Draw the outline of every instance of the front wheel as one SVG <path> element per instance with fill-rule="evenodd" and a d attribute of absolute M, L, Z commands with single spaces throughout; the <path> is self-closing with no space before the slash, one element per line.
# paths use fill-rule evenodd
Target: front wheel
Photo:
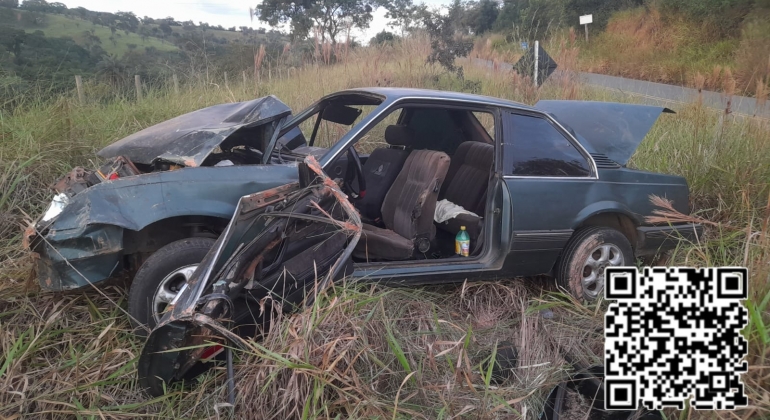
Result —
<path fill-rule="evenodd" d="M 214 238 L 188 238 L 173 242 L 161 248 L 149 257 L 136 273 L 129 291 L 128 307 L 132 325 L 136 334 L 143 337 L 147 334 L 146 328 L 153 329 L 162 317 L 167 307 L 177 295 L 213 245 Z"/>
<path fill-rule="evenodd" d="M 576 298 L 580 300 L 596 300 L 603 292 L 605 284 L 604 268 L 621 266 L 633 264 L 633 252 L 630 242 L 621 232 L 611 228 L 595 226 L 578 229 L 567 244 L 557 265 L 556 276 L 557 284 L 567 290 Z"/>

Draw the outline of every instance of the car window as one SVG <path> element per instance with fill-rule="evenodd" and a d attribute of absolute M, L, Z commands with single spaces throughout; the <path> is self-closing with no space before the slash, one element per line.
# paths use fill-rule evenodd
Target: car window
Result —
<path fill-rule="evenodd" d="M 494 117 L 491 113 L 485 112 L 480 112 L 476 111 L 472 113 L 477 120 L 484 128 L 489 136 L 493 139 L 495 135 L 494 130 Z"/>
<path fill-rule="evenodd" d="M 377 107 L 373 105 L 347 105 L 351 108 L 359 109 L 362 112 L 352 125 L 345 125 L 326 120 L 321 120 L 314 141 L 314 146 L 328 148 L 332 146 L 348 132 L 351 128 L 357 124 L 367 115 Z M 309 118 L 303 121 L 299 126 L 306 139 L 310 141 L 318 116 L 318 112 Z"/>
<path fill-rule="evenodd" d="M 359 154 L 369 154 L 376 149 L 388 147 L 388 145 L 385 139 L 385 131 L 387 126 L 397 124 L 398 121 L 402 112 L 402 109 L 397 109 L 392 111 L 382 120 L 372 127 L 358 140 L 354 146 L 356 150 Z"/>
<path fill-rule="evenodd" d="M 586 176 L 590 174 L 589 165 L 586 159 L 570 141 L 549 121 L 543 118 L 516 114 L 512 114 L 506 117 L 511 119 L 506 126 L 510 132 L 505 132 L 504 163 L 506 175 L 567 177 Z"/>
<path fill-rule="evenodd" d="M 408 113 L 404 114 L 407 121 L 401 121 L 414 130 L 417 143 L 412 148 L 419 149 L 442 150 L 451 155 L 460 143 L 466 140 L 454 119 L 449 109 L 441 108 L 410 108 Z M 457 112 L 468 112 L 466 111 L 454 111 Z"/>

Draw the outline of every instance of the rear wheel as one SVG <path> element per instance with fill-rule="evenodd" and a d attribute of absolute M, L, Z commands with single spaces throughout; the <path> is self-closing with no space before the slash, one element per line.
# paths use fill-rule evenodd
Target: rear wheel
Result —
<path fill-rule="evenodd" d="M 567 290 L 576 298 L 582 300 L 595 300 L 602 295 L 605 283 L 604 269 L 608 267 L 624 266 L 633 264 L 633 251 L 627 238 L 620 232 L 612 228 L 592 226 L 577 230 L 565 248 L 557 266 L 556 275 L 557 284 Z"/>
<path fill-rule="evenodd" d="M 153 329 L 162 317 L 167 307 L 177 295 L 213 245 L 216 240 L 208 238 L 186 238 L 169 244 L 158 250 L 147 259 L 137 272 L 130 287 L 128 305 L 132 325 L 136 334 L 140 336 L 146 336 L 148 331 L 144 328 Z"/>

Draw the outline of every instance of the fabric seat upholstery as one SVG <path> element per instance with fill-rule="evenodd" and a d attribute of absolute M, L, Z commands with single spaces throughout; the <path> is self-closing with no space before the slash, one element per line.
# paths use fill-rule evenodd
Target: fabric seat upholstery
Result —
<path fill-rule="evenodd" d="M 416 241 L 431 241 L 435 236 L 435 229 L 433 219 L 439 192 L 450 165 L 450 159 L 446 153 L 428 150 L 416 150 L 410 154 L 384 199 L 382 207 L 382 219 L 385 229 L 365 224 L 359 241 L 353 254 L 357 258 L 368 260 L 402 260 L 410 258 L 413 254 Z"/>
<path fill-rule="evenodd" d="M 439 197 L 461 206 L 465 209 L 478 215 L 480 217 L 464 214 L 437 225 L 439 228 L 450 233 L 455 234 L 459 231 L 461 226 L 465 226 L 473 243 L 478 238 L 485 210 L 488 184 L 494 161 L 494 146 L 490 144 L 479 142 L 468 141 L 461 144 L 454 155 L 444 184 Z"/>
<path fill-rule="evenodd" d="M 409 147 L 414 143 L 414 131 L 409 127 L 402 125 L 389 125 L 385 131 L 385 139 L 389 147 L 375 149 L 368 157 L 363 167 L 363 172 L 366 182 L 367 190 L 365 196 L 356 201 L 355 205 L 365 220 L 378 221 L 382 215 L 381 208 L 386 195 L 402 168 L 411 151 Z"/>

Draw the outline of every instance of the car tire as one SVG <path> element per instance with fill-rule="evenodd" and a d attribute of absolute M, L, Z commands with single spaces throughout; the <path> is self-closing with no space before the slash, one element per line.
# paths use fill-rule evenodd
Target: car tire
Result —
<path fill-rule="evenodd" d="M 592 301 L 603 295 L 604 281 L 604 269 L 608 266 L 629 266 L 634 264 L 634 256 L 630 241 L 620 232 L 611 228 L 596 226 L 577 229 L 565 247 L 556 269 L 556 280 L 558 285 L 566 290 L 574 297 L 581 301 L 585 300 Z"/>
<path fill-rule="evenodd" d="M 148 331 L 154 328 L 162 315 L 163 309 L 176 294 L 208 252 L 215 242 L 215 239 L 195 237 L 175 241 L 161 248 L 151 255 L 141 266 L 134 278 L 130 287 L 128 301 L 128 311 L 131 316 L 130 320 L 136 335 L 143 337 L 147 336 Z"/>

